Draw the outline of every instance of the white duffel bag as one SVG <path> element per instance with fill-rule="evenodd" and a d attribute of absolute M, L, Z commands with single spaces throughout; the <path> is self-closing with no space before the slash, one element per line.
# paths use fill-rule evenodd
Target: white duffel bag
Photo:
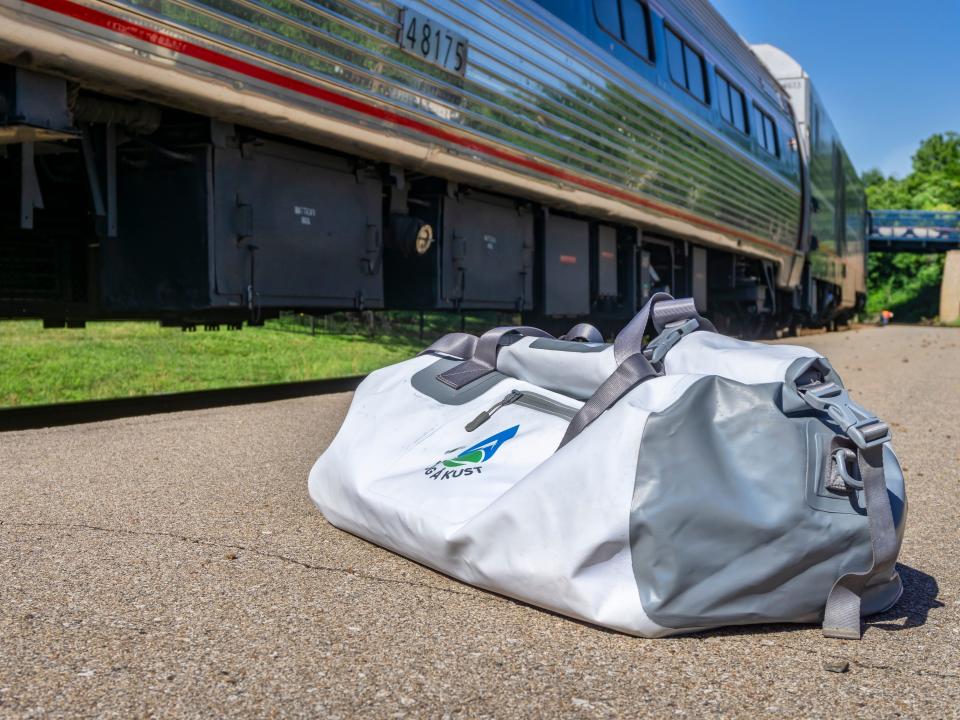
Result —
<path fill-rule="evenodd" d="M 559 340 L 530 327 L 497 328 L 478 338 L 460 333 L 445 336 L 415 358 L 371 373 L 359 386 L 340 431 L 309 473 L 309 495 L 332 524 L 468 583 L 586 621 L 636 635 L 654 637 L 726 625 L 778 622 L 823 622 L 825 635 L 859 638 L 861 617 L 891 607 L 902 591 L 895 565 L 907 510 L 901 470 L 889 443 L 889 427 L 851 400 L 834 370 L 817 352 L 800 346 L 755 344 L 718 335 L 690 302 L 658 293 L 611 344 L 581 341 L 592 334 L 578 327 L 569 339 Z"/>

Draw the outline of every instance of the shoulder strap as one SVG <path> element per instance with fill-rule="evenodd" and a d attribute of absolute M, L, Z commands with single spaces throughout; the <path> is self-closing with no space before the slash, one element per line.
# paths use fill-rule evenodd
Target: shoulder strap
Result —
<path fill-rule="evenodd" d="M 659 374 L 655 366 L 672 346 L 684 335 L 699 329 L 715 331 L 714 325 L 699 314 L 692 298 L 675 299 L 667 293 L 655 293 L 616 337 L 614 343 L 614 356 L 618 366 L 608 379 L 602 384 L 581 408 L 572 420 L 558 448 L 562 448 L 628 392 L 642 382 Z M 646 357 L 643 340 L 651 321 L 655 332 L 659 334 L 651 344 L 650 348 L 656 347 L 650 358 Z"/>
<path fill-rule="evenodd" d="M 562 448 L 628 392 L 641 382 L 658 374 L 651 364 L 640 352 L 627 358 L 600 386 L 579 410 L 570 422 L 558 448 Z"/>

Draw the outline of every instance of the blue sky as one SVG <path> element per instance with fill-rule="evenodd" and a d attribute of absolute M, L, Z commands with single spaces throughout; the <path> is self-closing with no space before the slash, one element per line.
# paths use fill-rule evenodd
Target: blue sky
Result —
<path fill-rule="evenodd" d="M 750 43 L 769 43 L 779 46 L 800 62 L 816 86 L 858 171 L 874 167 L 901 177 L 910 171 L 910 159 L 920 140 L 935 132 L 960 131 L 960 0 L 916 0 L 909 2 L 890 0 L 711 0 L 719 12 Z"/>

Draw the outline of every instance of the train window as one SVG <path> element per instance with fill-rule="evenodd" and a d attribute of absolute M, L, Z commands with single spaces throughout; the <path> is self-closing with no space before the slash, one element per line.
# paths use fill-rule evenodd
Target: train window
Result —
<path fill-rule="evenodd" d="M 702 57 L 690 48 L 685 46 L 685 62 L 687 70 L 687 76 L 688 88 L 692 94 L 705 102 L 706 100 L 706 90 L 704 80 L 704 65 Z"/>
<path fill-rule="evenodd" d="M 732 85 L 730 97 L 733 114 L 733 125 L 746 134 L 749 134 L 749 125 L 746 100 L 743 94 Z"/>
<path fill-rule="evenodd" d="M 653 59 L 649 11 L 647 5 L 639 0 L 594 0 L 594 8 L 597 20 L 601 28 L 639 55 L 649 61 Z"/>
<path fill-rule="evenodd" d="M 649 10 L 645 4 L 635 0 L 621 0 L 621 10 L 625 42 L 632 50 L 647 59 L 652 59 L 650 36 Z"/>
<path fill-rule="evenodd" d="M 671 78 L 675 83 L 686 88 L 682 41 L 670 30 L 666 28 L 666 41 L 668 66 Z"/>
<path fill-rule="evenodd" d="M 622 39 L 619 7 L 619 0 L 594 0 L 594 8 L 597 20 L 601 27 L 603 29 L 618 39 Z"/>
<path fill-rule="evenodd" d="M 671 79 L 678 85 L 684 88 L 700 101 L 706 103 L 710 102 L 705 81 L 706 73 L 704 58 L 667 26 L 666 29 L 667 61 Z"/>
<path fill-rule="evenodd" d="M 732 109 L 729 101 L 730 87 L 729 83 L 722 74 L 717 73 L 718 97 L 720 113 L 723 119 L 733 125 L 733 120 Z"/>
<path fill-rule="evenodd" d="M 779 146 L 775 124 L 769 116 L 763 116 L 764 133 L 766 140 L 766 147 L 768 151 L 775 156 L 779 156 Z"/>
<path fill-rule="evenodd" d="M 776 126 L 772 117 L 755 105 L 755 109 L 759 118 L 758 127 L 758 138 L 761 145 L 766 151 L 775 156 L 779 157 L 780 152 Z"/>
<path fill-rule="evenodd" d="M 820 143 L 821 116 L 819 107 L 816 107 L 813 118 L 814 133 L 813 144 L 815 150 L 819 149 Z"/>
<path fill-rule="evenodd" d="M 717 72 L 718 97 L 721 115 L 724 120 L 745 134 L 750 133 L 747 119 L 745 95 L 723 75 Z"/>

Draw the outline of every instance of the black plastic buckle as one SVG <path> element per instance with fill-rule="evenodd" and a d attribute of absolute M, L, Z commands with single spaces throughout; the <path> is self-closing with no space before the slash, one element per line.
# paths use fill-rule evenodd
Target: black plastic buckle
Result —
<path fill-rule="evenodd" d="M 861 449 L 871 448 L 889 441 L 892 436 L 889 426 L 850 398 L 846 389 L 831 381 L 820 381 L 796 388 L 806 403 L 816 410 L 825 411 L 842 429 L 845 434 Z"/>
<path fill-rule="evenodd" d="M 674 321 L 666 324 L 662 332 L 643 349 L 643 354 L 651 364 L 660 364 L 669 350 L 681 339 L 699 328 L 700 324 L 697 318 L 689 318 Z"/>

